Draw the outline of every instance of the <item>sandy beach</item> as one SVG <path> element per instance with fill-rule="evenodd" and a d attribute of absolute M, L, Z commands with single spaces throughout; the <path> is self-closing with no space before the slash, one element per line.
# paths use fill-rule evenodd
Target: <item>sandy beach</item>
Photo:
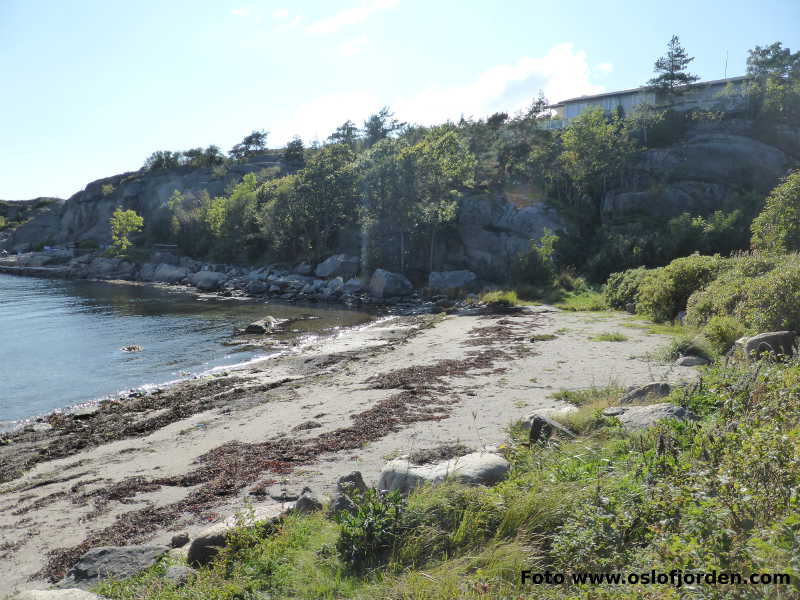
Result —
<path fill-rule="evenodd" d="M 10 439 L 0 439 L 0 567 L 5 574 L 0 592 L 39 588 L 62 575 L 75 559 L 91 547 L 145 542 L 168 543 L 174 533 L 186 531 L 190 536 L 250 504 L 274 503 L 268 492 L 283 489 L 296 493 L 306 485 L 322 497 L 331 494 L 338 476 L 357 470 L 373 485 L 388 458 L 450 442 L 475 448 L 504 440 L 507 425 L 535 411 L 552 412 L 568 407 L 551 396 L 559 390 L 612 385 L 623 387 L 650 382 L 693 380 L 695 369 L 659 363 L 648 357 L 669 341 L 623 313 L 572 313 L 541 305 L 510 314 L 487 314 L 466 310 L 460 314 L 386 318 L 295 352 L 141 397 L 104 405 L 76 417 L 55 417 Z M 620 343 L 590 340 L 604 332 L 620 332 L 629 339 Z"/>

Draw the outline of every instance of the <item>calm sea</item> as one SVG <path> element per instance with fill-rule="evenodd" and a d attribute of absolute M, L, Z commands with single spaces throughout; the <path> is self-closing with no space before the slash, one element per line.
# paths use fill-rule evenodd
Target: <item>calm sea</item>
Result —
<path fill-rule="evenodd" d="M 279 318 L 316 317 L 291 324 L 291 336 L 319 335 L 367 322 L 372 318 L 369 314 L 346 310 L 244 302 L 235 300 L 199 299 L 192 295 L 152 287 L 18 277 L 0 274 L 0 428 L 7 428 L 14 421 L 147 385 L 164 383 L 202 373 L 218 367 L 240 363 L 275 352 L 278 348 L 257 351 L 230 344 L 233 329 L 268 315 Z M 123 352 L 121 348 L 128 345 L 140 345 L 144 350 L 134 353 Z"/>

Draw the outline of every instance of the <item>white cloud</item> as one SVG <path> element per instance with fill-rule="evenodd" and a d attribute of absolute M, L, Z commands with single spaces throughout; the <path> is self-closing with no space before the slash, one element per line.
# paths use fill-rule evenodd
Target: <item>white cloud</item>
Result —
<path fill-rule="evenodd" d="M 249 11 L 247 9 L 241 8 L 235 8 L 237 9 L 232 9 L 231 12 L 234 16 L 245 17 L 249 15 Z"/>
<path fill-rule="evenodd" d="M 300 106 L 277 127 L 272 127 L 271 142 L 282 145 L 297 133 L 308 143 L 316 137 L 322 141 L 338 126 L 349 118 L 360 125 L 367 117 L 386 105 L 390 106 L 399 120 L 426 125 L 440 123 L 446 120 L 458 120 L 460 116 L 481 118 L 498 111 L 504 111 L 512 114 L 529 106 L 541 88 L 549 101 L 553 102 L 586 94 L 605 92 L 605 87 L 590 82 L 591 70 L 585 52 L 576 50 L 571 43 L 553 46 L 543 57 L 522 57 L 512 64 L 498 65 L 480 74 L 472 81 L 444 86 L 435 86 L 420 90 L 408 96 L 382 97 L 367 91 L 325 95 Z"/>
<path fill-rule="evenodd" d="M 552 47 L 542 58 L 522 57 L 513 64 L 498 65 L 482 73 L 473 81 L 458 85 L 428 88 L 411 97 L 399 100 L 392 105 L 401 120 L 425 124 L 429 124 L 457 118 L 462 114 L 466 116 L 482 117 L 498 111 L 512 113 L 527 108 L 542 89 L 547 99 L 552 102 L 585 94 L 592 94 L 604 91 L 603 86 L 592 84 L 589 79 L 590 71 L 585 52 L 574 50 L 572 44 L 566 43 Z"/>
<path fill-rule="evenodd" d="M 286 20 L 283 22 L 276 24 L 272 31 L 277 33 L 289 31 L 297 28 L 301 24 L 302 20 L 302 16 L 295 16 L 290 20 Z"/>
<path fill-rule="evenodd" d="M 284 21 L 288 19 L 289 13 L 288 9 L 282 8 L 283 9 L 278 9 L 273 12 L 272 15 L 273 20 L 280 21 Z"/>
<path fill-rule="evenodd" d="M 363 51 L 368 41 L 367 35 L 363 35 L 342 43 L 338 47 L 339 54 L 344 57 L 351 57 Z"/>
<path fill-rule="evenodd" d="M 334 33 L 347 26 L 354 25 L 365 21 L 369 16 L 378 11 L 393 8 L 399 4 L 399 0 L 370 0 L 360 6 L 344 10 L 329 17 L 317 20 L 308 25 L 305 32 L 312 35 L 317 35 Z"/>
<path fill-rule="evenodd" d="M 613 69 L 613 64 L 606 62 L 605 62 L 598 64 L 595 68 L 596 70 L 604 73 L 608 73 L 612 71 Z"/>

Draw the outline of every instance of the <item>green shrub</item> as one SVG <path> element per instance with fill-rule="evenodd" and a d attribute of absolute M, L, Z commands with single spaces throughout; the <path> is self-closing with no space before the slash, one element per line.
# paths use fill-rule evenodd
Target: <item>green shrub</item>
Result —
<path fill-rule="evenodd" d="M 370 488 L 363 492 L 350 494 L 356 506 L 356 511 L 352 514 L 346 511 L 340 513 L 337 518 L 341 528 L 336 547 L 343 562 L 356 570 L 373 567 L 385 561 L 390 551 L 394 548 L 399 530 L 400 519 L 405 501 L 398 490 L 385 494 Z"/>
<path fill-rule="evenodd" d="M 647 269 L 641 267 L 634 269 L 629 269 L 625 271 L 610 274 L 604 289 L 604 296 L 606 304 L 611 308 L 620 310 L 624 310 L 629 303 L 635 303 L 639 288 L 642 281 L 647 273 Z"/>
<path fill-rule="evenodd" d="M 719 255 L 707 256 L 693 255 L 675 260 L 665 267 L 648 271 L 642 279 L 637 296 L 637 311 L 649 317 L 656 322 L 672 320 L 686 308 L 687 301 L 692 294 L 706 285 L 715 277 L 724 264 L 724 260 Z"/>
<path fill-rule="evenodd" d="M 764 208 L 761 212 L 753 221 L 751 226 L 752 234 L 751 244 L 755 248 L 771 252 L 788 252 L 800 250 L 800 170 L 796 170 L 786 178 L 784 182 L 772 190 L 766 201 Z"/>
<path fill-rule="evenodd" d="M 555 244 L 559 241 L 559 237 L 546 228 L 543 235 L 538 241 L 532 240 L 528 251 L 518 257 L 517 261 L 512 270 L 512 278 L 517 282 L 538 285 L 547 285 L 552 283 L 556 275 L 554 259 Z"/>
<path fill-rule="evenodd" d="M 687 303 L 687 318 L 690 324 L 699 326 L 710 322 L 713 317 L 731 317 L 740 323 L 745 332 L 758 332 L 800 328 L 800 256 L 792 254 L 784 257 L 753 255 L 736 257 L 728 260 L 726 269 L 705 288 L 694 293 Z"/>
<path fill-rule="evenodd" d="M 713 351 L 709 346 L 707 341 L 699 337 L 680 337 L 675 339 L 665 348 L 658 353 L 658 358 L 667 362 L 672 362 L 683 356 L 693 355 L 702 357 L 710 361 L 713 360 Z"/>
<path fill-rule="evenodd" d="M 720 354 L 726 353 L 734 344 L 736 340 L 743 336 L 746 332 L 745 328 L 741 322 L 733 317 L 716 315 L 710 319 L 703 330 L 703 334 L 716 352 Z"/>

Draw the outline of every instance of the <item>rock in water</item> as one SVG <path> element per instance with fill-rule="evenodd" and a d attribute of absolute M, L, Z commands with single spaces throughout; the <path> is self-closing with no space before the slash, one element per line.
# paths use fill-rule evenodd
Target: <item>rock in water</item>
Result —
<path fill-rule="evenodd" d="M 467 455 L 432 465 L 414 465 L 407 459 L 399 458 L 389 462 L 384 467 L 380 475 L 378 486 L 379 490 L 399 490 L 403 493 L 407 493 L 417 487 L 426 483 L 437 484 L 449 479 L 470 485 L 492 485 L 497 483 L 505 477 L 510 467 L 509 463 L 499 455 L 491 452 L 476 452 Z"/>
<path fill-rule="evenodd" d="M 271 316 L 268 316 L 263 319 L 253 322 L 246 327 L 244 331 L 245 334 L 266 334 L 273 330 L 278 323 L 277 319 Z"/>
<path fill-rule="evenodd" d="M 110 546 L 94 548 L 85 553 L 78 561 L 59 584 L 62 587 L 71 587 L 88 588 L 107 578 L 123 578 L 130 577 L 151 566 L 157 562 L 159 558 L 169 550 L 167 546 L 153 545 L 140 545 L 118 547 Z"/>

